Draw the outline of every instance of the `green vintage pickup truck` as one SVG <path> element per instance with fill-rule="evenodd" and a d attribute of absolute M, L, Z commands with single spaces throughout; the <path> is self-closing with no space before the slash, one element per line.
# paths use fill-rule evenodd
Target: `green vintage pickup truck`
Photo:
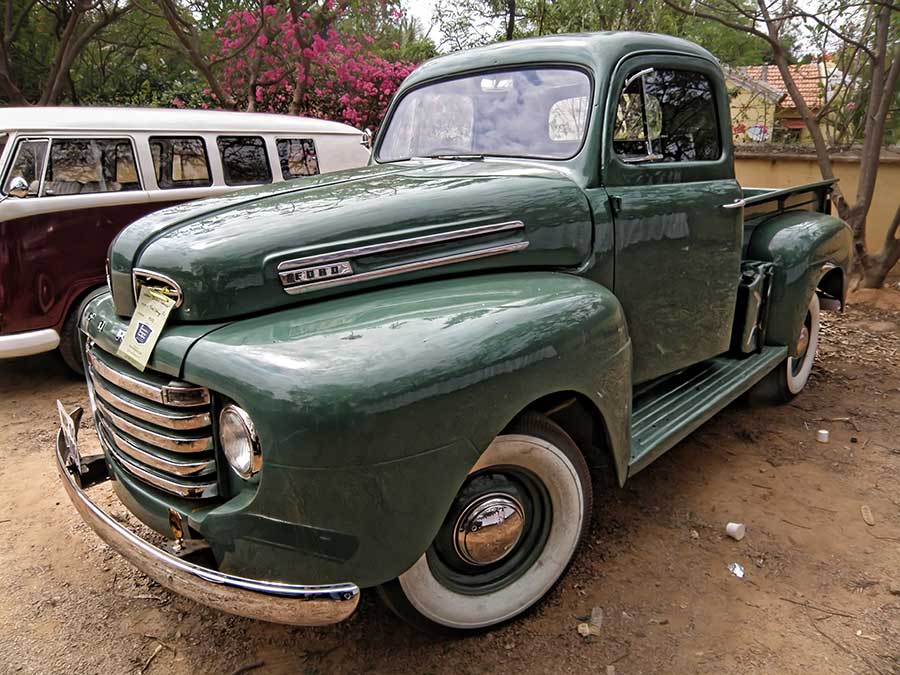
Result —
<path fill-rule="evenodd" d="M 430 60 L 407 78 L 388 110 L 368 167 L 182 205 L 147 216 L 122 231 L 109 250 L 109 292 L 93 299 L 80 316 L 92 413 L 103 454 L 88 456 L 76 439 L 80 411 L 62 412 L 56 455 L 64 485 L 79 512 L 108 544 L 164 586 L 221 610 L 287 624 L 316 625 L 340 621 L 355 610 L 361 589 L 375 589 L 399 615 L 420 627 L 455 633 L 483 629 L 515 617 L 541 599 L 565 571 L 590 525 L 593 480 L 607 471 L 621 485 L 743 393 L 784 402 L 804 389 L 815 357 L 821 309 L 841 309 L 851 248 L 849 228 L 829 213 L 830 182 L 784 190 L 742 189 L 735 179 L 728 93 L 715 58 L 695 44 L 655 34 L 613 33 L 549 37 L 504 43 Z M 145 370 L 133 367 L 117 355 L 139 298 L 151 287 L 175 302 Z M 89 486 L 109 479 L 128 510 L 169 541 L 159 547 L 112 519 L 87 496 Z"/>

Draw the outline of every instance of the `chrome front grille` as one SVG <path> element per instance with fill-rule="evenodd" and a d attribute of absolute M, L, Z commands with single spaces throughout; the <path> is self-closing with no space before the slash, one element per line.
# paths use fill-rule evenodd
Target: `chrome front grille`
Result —
<path fill-rule="evenodd" d="M 118 468 L 159 490 L 185 498 L 200 499 L 218 496 L 218 489 L 212 429 L 211 401 L 208 389 L 173 380 L 161 374 L 148 370 L 141 373 L 122 360 L 105 352 L 89 341 L 86 350 L 86 369 L 93 402 L 98 436 L 108 456 Z"/>

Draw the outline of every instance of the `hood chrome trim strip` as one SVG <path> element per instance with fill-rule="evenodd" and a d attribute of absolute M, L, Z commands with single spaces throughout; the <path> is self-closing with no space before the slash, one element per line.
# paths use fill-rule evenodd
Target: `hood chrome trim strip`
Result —
<path fill-rule="evenodd" d="M 277 271 L 282 272 L 313 265 L 323 264 L 392 251 L 441 243 L 454 240 L 522 229 L 524 228 L 524 222 L 516 220 L 493 224 L 471 227 L 449 232 L 444 232 L 388 242 L 347 249 L 326 254 L 316 255 L 287 260 L 278 264 Z M 352 280 L 357 280 L 363 275 L 356 275 Z"/>
<path fill-rule="evenodd" d="M 445 265 L 457 263 L 524 250 L 530 245 L 528 241 L 514 243 L 484 248 L 457 254 L 428 259 L 358 274 L 323 281 L 285 287 L 283 291 L 292 295 L 304 293 L 325 288 L 366 281 L 430 268 Z M 284 271 L 283 276 L 291 273 Z"/>

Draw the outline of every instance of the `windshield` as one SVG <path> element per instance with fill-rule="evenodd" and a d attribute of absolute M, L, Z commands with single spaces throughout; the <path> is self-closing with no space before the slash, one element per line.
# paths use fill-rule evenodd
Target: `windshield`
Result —
<path fill-rule="evenodd" d="M 378 162 L 389 162 L 418 157 L 481 155 L 557 159 L 566 159 L 575 155 L 581 147 L 587 123 L 591 85 L 588 75 L 581 70 L 560 68 L 525 68 L 478 74 L 439 82 L 414 89 L 404 96 L 397 106 L 384 133 L 378 152 Z"/>

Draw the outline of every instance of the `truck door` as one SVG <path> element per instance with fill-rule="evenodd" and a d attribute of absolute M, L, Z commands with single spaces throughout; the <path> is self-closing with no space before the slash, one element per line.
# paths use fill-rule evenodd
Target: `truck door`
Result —
<path fill-rule="evenodd" d="M 728 98 L 719 69 L 711 62 L 691 57 L 650 55 L 627 59 L 614 71 L 606 111 L 603 178 L 614 219 L 615 249 L 614 289 L 624 308 L 633 342 L 634 382 L 643 382 L 722 353 L 728 349 L 740 270 L 742 227 L 741 209 L 731 208 L 742 193 L 734 177 Z"/>

